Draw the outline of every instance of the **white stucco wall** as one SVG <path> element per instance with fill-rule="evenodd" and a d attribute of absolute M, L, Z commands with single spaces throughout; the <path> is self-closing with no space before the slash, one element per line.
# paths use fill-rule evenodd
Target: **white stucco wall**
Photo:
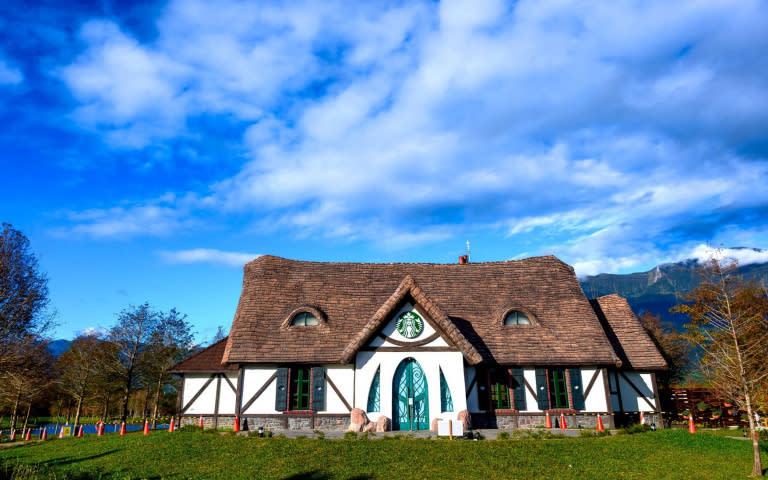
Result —
<path fill-rule="evenodd" d="M 616 395 L 612 395 L 612 402 L 615 411 L 633 412 L 640 411 L 648 412 L 655 411 L 655 407 L 651 407 L 635 390 L 620 373 L 618 376 L 618 384 L 621 397 L 621 406 L 623 410 L 619 407 L 618 399 Z M 656 402 L 653 391 L 652 374 L 647 372 L 626 372 L 622 372 L 640 391 L 648 400 L 654 406 Z M 611 372 L 611 377 L 615 376 L 615 373 Z M 616 381 L 613 377 L 611 382 Z"/>
<path fill-rule="evenodd" d="M 244 406 L 277 370 L 277 366 L 269 366 L 267 367 L 245 367 L 243 374 L 243 391 L 242 400 Z M 282 413 L 275 410 L 276 381 L 273 379 L 268 387 L 261 395 L 247 410 L 242 412 L 245 414 L 259 414 Z"/>
<path fill-rule="evenodd" d="M 411 357 L 420 364 L 427 382 L 429 414 L 430 423 L 433 418 L 456 419 L 459 411 L 466 409 L 463 356 L 460 352 L 429 352 L 409 351 L 404 347 L 402 352 L 359 352 L 356 361 L 357 374 L 355 390 L 355 407 L 365 410 L 367 406 L 368 392 L 377 368 L 381 367 L 380 388 L 380 412 L 369 412 L 368 417 L 375 422 L 381 414 L 393 419 L 393 384 L 395 372 L 400 362 Z M 452 397 L 453 412 L 440 412 L 440 370 L 441 368 Z"/>
<path fill-rule="evenodd" d="M 213 414 L 215 407 L 215 402 L 217 383 L 218 379 L 214 379 L 205 389 L 201 395 L 189 406 L 189 403 L 210 378 L 210 374 L 186 374 L 184 378 L 183 398 L 182 407 L 187 407 L 184 414 Z"/>
<path fill-rule="evenodd" d="M 326 377 L 331 380 L 350 405 L 353 405 L 354 399 L 355 372 L 354 365 L 326 365 Z M 325 391 L 326 393 L 326 409 L 321 413 L 348 414 L 349 411 L 334 390 L 326 383 Z"/>
<path fill-rule="evenodd" d="M 598 371 L 598 375 L 588 395 L 585 399 L 585 411 L 590 412 L 605 412 L 608 410 L 606 397 L 604 375 L 600 369 L 592 368 L 583 368 L 581 371 L 583 390 L 586 394 L 587 387 L 595 372 Z"/>

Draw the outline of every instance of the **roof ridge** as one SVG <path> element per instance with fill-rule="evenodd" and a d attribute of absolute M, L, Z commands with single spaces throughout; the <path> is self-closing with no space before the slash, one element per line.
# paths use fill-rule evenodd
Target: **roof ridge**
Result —
<path fill-rule="evenodd" d="M 554 260 L 571 269 L 572 267 L 553 254 L 541 255 L 523 258 L 477 262 L 470 262 L 465 264 L 461 264 L 454 262 L 447 263 L 433 262 L 366 262 L 340 261 L 326 261 L 295 259 L 268 254 L 261 255 L 246 263 L 248 265 L 258 263 L 262 263 L 268 260 L 273 261 L 280 261 L 308 265 L 312 264 L 317 265 L 335 265 L 339 266 L 352 265 L 412 265 L 417 266 L 421 265 L 438 266 L 454 266 L 464 268 L 475 266 L 492 265 L 499 265 L 540 260 Z"/>

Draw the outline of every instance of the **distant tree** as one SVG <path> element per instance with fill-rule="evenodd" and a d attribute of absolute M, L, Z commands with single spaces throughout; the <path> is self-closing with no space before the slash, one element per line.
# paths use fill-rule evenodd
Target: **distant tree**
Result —
<path fill-rule="evenodd" d="M 117 324 L 110 329 L 107 340 L 113 344 L 113 356 L 107 365 L 120 381 L 121 386 L 120 421 L 126 421 L 130 396 L 148 360 L 147 353 L 153 337 L 156 333 L 161 316 L 147 303 L 137 306 L 130 306 L 119 313 Z"/>
<path fill-rule="evenodd" d="M 15 340 L 16 348 L 13 357 L 13 361 L 8 361 L 0 372 L 0 396 L 5 404 L 11 406 L 11 428 L 16 429 L 20 410 L 26 404 L 29 408 L 33 402 L 44 394 L 52 383 L 49 375 L 52 364 L 52 359 L 48 350 L 46 341 L 42 341 L 39 337 L 31 335 L 25 338 Z"/>
<path fill-rule="evenodd" d="M 156 424 L 161 397 L 172 378 L 168 371 L 188 354 L 192 346 L 193 334 L 191 325 L 186 321 L 187 315 L 180 313 L 175 308 L 166 313 L 160 313 L 160 321 L 157 328 L 151 337 L 148 352 L 149 361 L 148 372 L 153 381 L 154 397 L 152 413 L 153 428 Z"/>
<path fill-rule="evenodd" d="M 215 334 L 212 340 L 211 339 L 211 344 L 214 344 L 222 340 L 227 337 L 228 333 L 224 326 L 220 325 L 219 325 Z"/>
<path fill-rule="evenodd" d="M 693 346 L 684 335 L 677 331 L 671 323 L 663 321 L 660 315 L 655 315 L 647 311 L 639 317 L 641 324 L 655 342 L 669 366 L 669 370 L 661 377 L 668 385 L 684 383 L 691 368 L 691 358 L 693 351 Z"/>
<path fill-rule="evenodd" d="M 71 344 L 69 349 L 56 359 L 56 370 L 58 377 L 58 384 L 61 390 L 75 400 L 75 418 L 73 424 L 76 426 L 80 424 L 80 418 L 85 401 L 92 392 L 95 378 L 103 367 L 105 349 L 103 340 L 94 335 L 77 337 Z"/>
<path fill-rule="evenodd" d="M 38 342 L 37 338 L 45 333 L 51 324 L 51 316 L 46 313 L 49 302 L 46 276 L 39 271 L 37 259 L 30 248 L 29 241 L 23 234 L 8 223 L 3 223 L 0 238 L 0 372 L 9 369 L 11 364 L 18 364 L 21 357 L 29 346 Z"/>
<path fill-rule="evenodd" d="M 737 267 L 736 261 L 712 259 L 702 268 L 702 279 L 699 285 L 685 297 L 686 303 L 677 305 L 674 311 L 689 315 L 690 323 L 686 325 L 686 338 L 701 349 L 701 367 L 711 386 L 721 395 L 740 407 L 746 409 L 753 449 L 753 476 L 763 476 L 754 415 L 754 400 L 768 378 L 768 297 L 765 290 L 753 282 L 745 282 L 735 274 Z"/>
<path fill-rule="evenodd" d="M 694 348 L 690 342 L 668 322 L 664 322 L 659 315 L 655 315 L 647 311 L 639 317 L 641 323 L 659 349 L 669 366 L 668 370 L 657 374 L 659 393 L 663 411 L 672 411 L 676 408 L 672 393 L 672 386 L 684 383 L 688 378 L 691 366 L 691 361 Z M 668 417 L 667 426 L 671 425 L 671 417 Z"/>

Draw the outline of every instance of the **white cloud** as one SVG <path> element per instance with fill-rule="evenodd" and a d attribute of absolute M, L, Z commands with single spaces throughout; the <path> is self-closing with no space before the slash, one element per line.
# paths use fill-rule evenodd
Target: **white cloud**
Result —
<path fill-rule="evenodd" d="M 163 251 L 159 253 L 165 261 L 169 263 L 179 264 L 200 263 L 206 263 L 219 264 L 232 267 L 241 267 L 245 264 L 259 257 L 260 254 L 245 253 L 239 252 L 230 252 L 214 249 L 199 248 L 177 251 Z"/>
<path fill-rule="evenodd" d="M 7 64 L 1 57 L 0 60 L 0 85 L 9 85 L 13 86 L 22 83 L 24 77 L 20 70 Z"/>
<path fill-rule="evenodd" d="M 689 254 L 687 258 L 695 259 L 701 262 L 705 262 L 714 258 L 718 260 L 731 259 L 736 260 L 739 265 L 746 265 L 758 263 L 764 263 L 768 262 L 768 250 L 757 250 L 750 248 L 734 249 L 736 248 L 717 248 L 702 244 L 695 247 Z"/>
<path fill-rule="evenodd" d="M 414 2 L 391 8 L 334 2 L 253 5 L 233 0 L 171 0 L 156 23 L 157 35 L 142 43 L 109 21 L 92 21 L 80 29 L 85 51 L 61 73 L 81 105 L 75 117 L 91 128 L 103 129 L 112 144 L 136 148 L 182 136 L 205 143 L 210 132 L 192 129 L 191 120 L 203 117 L 238 133 L 247 159 L 237 173 L 199 189 L 199 201 L 182 205 L 145 202 L 82 213 L 75 229 L 96 236 L 140 233 L 143 222 L 153 226 L 144 232 L 161 235 L 187 226 L 198 212 L 252 216 L 255 222 L 267 219 L 296 236 L 314 234 L 377 242 L 384 231 L 397 246 L 433 242 L 450 237 L 451 224 L 480 229 L 502 228 L 511 237 L 527 234 L 541 240 L 534 253 L 556 252 L 588 273 L 600 268 L 629 269 L 701 241 L 739 223 L 740 209 L 758 209 L 768 204 L 766 152 L 747 153 L 744 145 L 760 145 L 768 119 L 768 86 L 761 61 L 768 39 L 762 20 L 768 13 L 763 3 L 683 1 L 670 10 L 665 2 L 441 2 Z"/>
<path fill-rule="evenodd" d="M 100 327 L 88 327 L 77 333 L 77 337 L 100 337 L 104 336 L 109 332 L 105 329 Z"/>

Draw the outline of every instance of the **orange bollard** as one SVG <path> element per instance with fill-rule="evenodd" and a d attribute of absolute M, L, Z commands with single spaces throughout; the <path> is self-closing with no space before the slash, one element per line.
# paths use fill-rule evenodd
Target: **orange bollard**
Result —
<path fill-rule="evenodd" d="M 10 441 L 12 442 L 16 440 L 16 431 L 17 430 L 13 429 L 10 434 Z"/>
<path fill-rule="evenodd" d="M 546 412 L 545 427 L 551 429 L 552 427 L 552 421 L 549 413 L 548 411 Z"/>
<path fill-rule="evenodd" d="M 564 413 L 561 413 L 560 418 L 560 428 L 562 429 L 566 429 L 568 428 L 566 422 Z"/>
<path fill-rule="evenodd" d="M 644 412 L 641 411 L 640 414 L 640 424 L 642 425 L 646 425 L 647 423 L 645 417 Z"/>
<path fill-rule="evenodd" d="M 122 422 L 121 425 L 119 434 L 122 436 L 126 435 L 126 426 L 125 422 Z"/>
<path fill-rule="evenodd" d="M 170 422 L 168 430 L 170 433 L 174 432 L 175 423 L 174 419 L 175 420 L 173 416 L 170 421 Z"/>
<path fill-rule="evenodd" d="M 77 436 L 78 438 L 82 438 L 84 433 L 84 427 L 85 426 L 81 425 L 78 427 Z"/>
<path fill-rule="evenodd" d="M 689 415 L 689 433 L 694 434 L 696 433 L 696 429 L 694 421 L 693 414 Z"/>
<path fill-rule="evenodd" d="M 97 436 L 103 436 L 104 432 L 104 423 L 102 422 L 97 425 Z"/>
<path fill-rule="evenodd" d="M 199 426 L 200 428 L 204 428 L 204 422 L 203 417 L 204 416 L 200 415 L 199 422 Z"/>
<path fill-rule="evenodd" d="M 65 427 L 66 426 L 62 425 L 59 433 L 58 436 L 59 439 L 63 439 L 64 437 L 64 429 Z"/>
<path fill-rule="evenodd" d="M 31 428 L 29 428 L 24 436 L 24 441 L 30 441 L 31 439 Z"/>
<path fill-rule="evenodd" d="M 240 431 L 239 418 L 238 416 L 235 416 L 234 424 L 233 428 L 233 432 L 237 433 L 238 432 Z"/>
<path fill-rule="evenodd" d="M 597 417 L 597 422 L 596 431 L 597 431 L 601 432 L 605 430 L 604 427 L 601 417 L 602 416 L 598 414 Z"/>
<path fill-rule="evenodd" d="M 47 440 L 47 429 L 44 425 L 44 427 L 42 427 L 41 438 L 41 440 Z"/>
<path fill-rule="evenodd" d="M 145 419 L 145 422 L 143 432 L 144 435 L 148 435 L 150 432 L 149 428 L 148 419 Z"/>

